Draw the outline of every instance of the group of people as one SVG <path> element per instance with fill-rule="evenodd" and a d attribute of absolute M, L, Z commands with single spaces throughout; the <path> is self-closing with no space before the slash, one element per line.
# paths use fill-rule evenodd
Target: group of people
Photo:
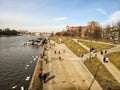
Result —
<path fill-rule="evenodd" d="M 103 58 L 103 62 L 106 63 L 110 62 L 109 61 L 108 57 L 104 56 Z M 101 55 L 106 55 L 107 54 L 107 50 L 102 51 L 104 50 L 102 50 L 100 51 Z"/>
<path fill-rule="evenodd" d="M 40 70 L 38 70 L 38 76 L 41 82 L 44 81 L 44 83 L 46 83 L 47 73 L 42 73 L 42 71 Z"/>
<path fill-rule="evenodd" d="M 100 51 L 101 55 L 105 55 L 104 54 L 106 55 L 107 54 L 107 50 L 103 51 L 103 50 Z"/>
<path fill-rule="evenodd" d="M 108 63 L 109 60 L 108 57 L 104 57 L 103 60 L 104 63 Z"/>

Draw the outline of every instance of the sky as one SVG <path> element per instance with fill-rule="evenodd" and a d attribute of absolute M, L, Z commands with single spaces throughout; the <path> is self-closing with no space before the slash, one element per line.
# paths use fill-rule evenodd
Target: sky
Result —
<path fill-rule="evenodd" d="M 103 26 L 107 24 L 114 24 L 119 21 L 120 21 L 120 0 L 0 0 L 0 28 L 2 29 L 7 28 L 19 30 L 27 30 L 31 32 L 56 32 L 65 30 L 65 29 L 67 25 L 72 26 L 79 26 L 86 25 L 91 21 L 95 21 L 99 22 L 99 24 Z"/>

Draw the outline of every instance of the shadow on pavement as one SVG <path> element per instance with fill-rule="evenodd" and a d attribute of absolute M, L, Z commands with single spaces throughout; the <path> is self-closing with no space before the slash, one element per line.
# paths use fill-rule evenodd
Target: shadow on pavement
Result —
<path fill-rule="evenodd" d="M 54 76 L 56 75 L 53 75 L 49 77 L 46 81 L 47 82 L 56 77 Z"/>

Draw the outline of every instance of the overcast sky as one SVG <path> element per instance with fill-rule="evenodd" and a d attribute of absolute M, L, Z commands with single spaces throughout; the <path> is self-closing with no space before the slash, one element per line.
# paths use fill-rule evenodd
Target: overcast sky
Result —
<path fill-rule="evenodd" d="M 87 25 L 91 20 L 97 21 L 101 24 L 104 25 L 107 23 L 115 23 L 120 20 L 120 0 L 0 0 L 0 28 L 5 28 L 9 27 L 11 29 L 15 29 L 19 30 L 22 29 L 34 32 L 50 32 L 54 31 L 54 32 L 63 30 L 64 28 L 65 30 L 66 25 L 76 25 L 74 26 L 81 25 Z"/>

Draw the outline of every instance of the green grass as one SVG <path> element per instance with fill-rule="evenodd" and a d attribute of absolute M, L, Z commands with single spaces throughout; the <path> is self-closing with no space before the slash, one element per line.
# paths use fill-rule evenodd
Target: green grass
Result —
<path fill-rule="evenodd" d="M 111 47 L 115 47 L 112 45 L 100 44 L 101 43 L 90 42 L 81 40 L 79 41 L 85 45 L 90 48 L 91 47 L 95 48 L 95 49 L 97 52 L 101 50 L 113 48 Z"/>
<path fill-rule="evenodd" d="M 119 52 L 115 52 L 107 55 L 107 56 L 112 63 L 120 70 L 120 50 Z"/>
<path fill-rule="evenodd" d="M 109 90 L 106 88 L 110 87 L 113 89 L 111 90 L 115 90 L 114 89 L 115 86 L 119 86 L 120 88 L 120 85 L 111 74 L 99 60 L 95 57 L 90 61 L 91 60 L 86 60 L 84 63 L 87 67 L 89 70 L 93 75 L 98 82 L 101 86 L 103 89 L 104 90 Z"/>
<path fill-rule="evenodd" d="M 51 36 L 50 39 L 58 43 L 59 41 L 59 40 L 58 36 Z"/>
<path fill-rule="evenodd" d="M 64 38 L 66 37 L 62 38 L 61 38 L 64 42 L 66 46 L 70 49 L 72 50 L 70 51 L 72 51 L 78 56 L 79 56 L 84 53 L 88 53 L 88 51 L 82 47 L 74 41 L 72 39 L 68 38 Z"/>

